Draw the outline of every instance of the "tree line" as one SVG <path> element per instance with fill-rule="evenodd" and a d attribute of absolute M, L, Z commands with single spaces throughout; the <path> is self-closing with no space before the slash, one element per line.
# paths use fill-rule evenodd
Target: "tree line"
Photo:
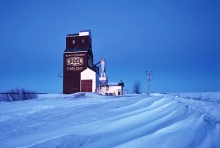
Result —
<path fill-rule="evenodd" d="M 14 88 L 16 89 L 11 89 L 11 90 L 0 93 L 0 101 L 4 101 L 9 102 L 16 101 L 29 100 L 38 98 L 38 93 L 35 91 L 25 90 L 27 89 L 21 88 Z"/>

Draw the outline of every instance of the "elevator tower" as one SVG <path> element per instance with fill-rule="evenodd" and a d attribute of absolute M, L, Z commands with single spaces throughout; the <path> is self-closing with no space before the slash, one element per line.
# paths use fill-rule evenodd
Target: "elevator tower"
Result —
<path fill-rule="evenodd" d="M 97 69 L 95 65 L 94 67 L 93 60 L 92 45 L 92 41 L 91 34 L 90 30 L 85 30 L 87 31 L 80 31 L 79 33 L 73 34 L 68 34 L 66 37 L 66 48 L 63 54 L 63 93 L 65 94 L 69 94 L 83 91 L 84 92 L 91 92 L 95 90 L 96 84 L 96 78 L 94 78 L 96 74 Z M 87 77 L 87 75 L 93 76 L 91 77 Z M 94 72 L 94 77 L 93 75 Z"/>

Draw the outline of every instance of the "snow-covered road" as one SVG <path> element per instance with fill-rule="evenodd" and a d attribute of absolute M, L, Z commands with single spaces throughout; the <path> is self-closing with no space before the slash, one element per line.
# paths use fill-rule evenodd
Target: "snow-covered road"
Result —
<path fill-rule="evenodd" d="M 92 147 L 96 148 L 101 147 L 105 148 L 110 147 L 132 147 L 144 148 L 149 147 L 184 148 L 197 147 L 206 148 L 210 147 L 215 148 L 220 148 L 220 121 L 219 123 L 220 105 L 218 102 L 220 95 L 219 93 L 204 93 L 203 97 L 209 100 L 195 100 L 195 96 L 199 93 L 183 94 L 154 94 L 150 97 L 143 94 L 138 95 L 134 94 L 119 97 L 109 96 L 100 96 L 93 93 L 78 93 L 73 95 L 53 94 L 48 94 L 40 95 L 39 99 L 33 100 L 13 102 L 0 102 L 0 146 L 5 148 L 24 147 L 48 147 Z"/>

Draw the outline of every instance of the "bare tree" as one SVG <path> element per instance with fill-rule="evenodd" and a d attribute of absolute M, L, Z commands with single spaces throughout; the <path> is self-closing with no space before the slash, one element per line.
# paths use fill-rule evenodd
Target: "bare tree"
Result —
<path fill-rule="evenodd" d="M 133 92 L 139 94 L 140 94 L 141 88 L 141 84 L 139 80 L 138 80 L 134 83 L 133 88 Z"/>
<path fill-rule="evenodd" d="M 38 98 L 38 96 L 37 92 L 33 91 L 29 91 L 22 88 L 23 89 L 15 88 L 17 89 L 12 89 L 8 91 L 1 93 L 0 94 L 0 101 L 6 101 L 10 102 L 15 101 L 27 100 L 34 99 Z"/>

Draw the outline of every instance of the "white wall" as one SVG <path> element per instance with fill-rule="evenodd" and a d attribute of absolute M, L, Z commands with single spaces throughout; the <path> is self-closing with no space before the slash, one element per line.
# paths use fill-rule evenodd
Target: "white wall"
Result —
<path fill-rule="evenodd" d="M 109 86 L 108 89 L 105 87 L 101 87 L 100 91 L 99 89 L 99 94 L 105 95 L 105 93 L 112 93 L 116 95 L 117 97 L 118 95 L 118 89 L 120 89 L 120 95 L 123 95 L 123 87 L 121 86 Z"/>
<path fill-rule="evenodd" d="M 92 78 L 92 92 L 95 92 L 96 86 L 96 72 L 92 71 L 92 70 L 88 68 L 86 69 L 85 70 L 81 72 L 81 80 L 91 80 Z"/>
<path fill-rule="evenodd" d="M 123 92 L 122 91 L 122 87 L 120 86 L 109 86 L 109 93 L 114 93 L 114 91 L 117 96 L 118 94 L 118 89 L 120 89 L 120 95 L 124 95 L 122 94 Z"/>

